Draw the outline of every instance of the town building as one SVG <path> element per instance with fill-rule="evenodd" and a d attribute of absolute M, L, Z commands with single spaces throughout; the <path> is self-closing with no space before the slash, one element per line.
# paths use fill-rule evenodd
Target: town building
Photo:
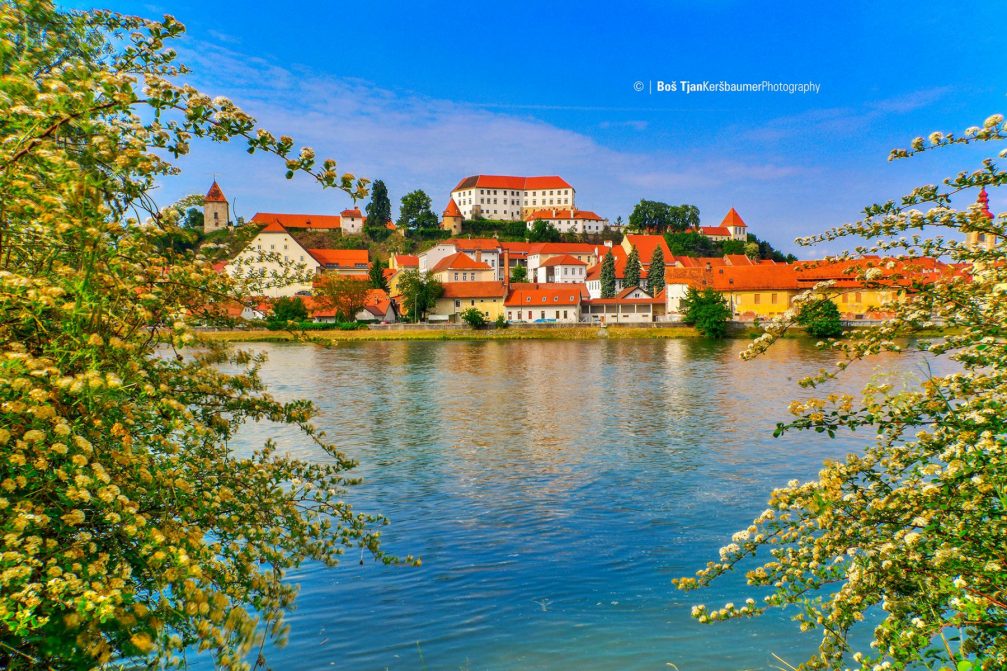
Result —
<path fill-rule="evenodd" d="M 538 283 L 584 283 L 588 264 L 570 255 L 551 256 L 537 266 L 534 281 Z"/>
<path fill-rule="evenodd" d="M 450 232 L 452 236 L 459 236 L 462 231 L 463 215 L 452 197 L 449 201 L 442 214 L 441 228 Z"/>
<path fill-rule="evenodd" d="M 229 203 L 215 179 L 203 200 L 203 233 L 210 233 L 217 230 L 226 229 L 230 223 L 229 216 Z"/>
<path fill-rule="evenodd" d="M 575 207 L 575 189 L 559 176 L 522 177 L 491 175 L 476 175 L 462 179 L 451 193 L 451 200 L 456 204 L 464 219 L 484 218 L 498 220 L 522 221 L 534 210 L 558 207 L 571 209 Z"/>
<path fill-rule="evenodd" d="M 248 294 L 275 297 L 310 293 L 313 287 L 312 276 L 326 272 L 366 276 L 369 269 L 368 250 L 320 249 L 307 249 L 300 244 L 286 227 L 276 221 L 265 226 L 225 267 L 225 272 L 246 282 Z"/>
<path fill-rule="evenodd" d="M 551 208 L 532 211 L 524 217 L 529 229 L 533 228 L 535 222 L 541 220 L 550 224 L 561 233 L 592 234 L 600 233 L 609 226 L 609 222 L 594 212 L 585 210 Z"/>
<path fill-rule="evenodd" d="M 512 283 L 505 302 L 507 320 L 514 322 L 540 322 L 579 323 L 581 314 L 581 302 L 588 297 L 584 285 L 566 284 Z"/>
<path fill-rule="evenodd" d="M 484 263 L 494 270 L 495 279 L 502 280 L 504 274 L 500 271 L 502 260 L 502 249 L 501 244 L 498 240 L 491 238 L 453 238 L 439 242 L 418 256 L 418 269 L 422 272 L 430 272 L 440 261 L 449 256 L 462 252 L 476 261 Z"/>
<path fill-rule="evenodd" d="M 639 287 L 628 287 L 611 298 L 592 298 L 584 302 L 582 310 L 585 321 L 608 324 L 633 323 L 649 323 L 660 320 L 665 315 L 665 294 L 663 290 L 653 296 L 645 290 Z"/>
<path fill-rule="evenodd" d="M 715 241 L 723 241 L 730 240 L 747 241 L 747 237 L 748 233 L 746 224 L 736 210 L 732 207 L 722 221 L 719 226 L 713 227 L 700 227 L 698 230 L 701 234 Z"/>
<path fill-rule="evenodd" d="M 443 283 L 452 282 L 487 282 L 502 279 L 497 277 L 497 269 L 491 267 L 483 261 L 474 259 L 463 252 L 458 252 L 440 260 L 429 272 L 433 278 Z"/>
<path fill-rule="evenodd" d="M 504 281 L 492 281 L 458 282 L 443 282 L 443 292 L 432 311 L 427 314 L 430 321 L 459 321 L 461 313 L 470 308 L 477 308 L 488 321 L 495 321 L 503 312 L 507 288 Z"/>

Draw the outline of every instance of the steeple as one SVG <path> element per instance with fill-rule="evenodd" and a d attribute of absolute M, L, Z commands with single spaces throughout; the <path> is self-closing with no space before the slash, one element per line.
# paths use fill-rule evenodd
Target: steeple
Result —
<path fill-rule="evenodd" d="M 228 202 L 215 178 L 211 186 L 204 199 L 204 233 L 209 233 L 216 230 L 225 229 L 229 224 L 229 206 Z"/>
<path fill-rule="evenodd" d="M 996 236 L 992 233 L 982 231 L 970 230 L 966 232 L 966 244 L 969 248 L 974 250 L 979 249 L 992 250 L 996 243 Z M 994 215 L 989 208 L 988 195 L 984 187 L 982 187 L 978 195 L 976 203 L 979 207 L 981 216 L 991 223 L 994 219 Z"/>

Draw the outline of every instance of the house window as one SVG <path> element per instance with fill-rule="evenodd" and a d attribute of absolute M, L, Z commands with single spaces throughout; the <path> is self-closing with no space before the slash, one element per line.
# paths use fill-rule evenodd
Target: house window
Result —
<path fill-rule="evenodd" d="M 856 302 L 859 303 L 862 301 L 862 296 L 861 292 L 856 292 L 855 297 Z"/>
<path fill-rule="evenodd" d="M 778 300 L 778 296 L 776 293 L 772 293 L 771 296 L 771 302 L 772 304 L 776 304 Z"/>
<path fill-rule="evenodd" d="M 563 319 L 567 319 L 568 313 L 567 309 L 566 311 L 565 309 L 563 312 Z"/>
<path fill-rule="evenodd" d="M 459 273 L 455 272 L 454 275 L 454 279 L 456 282 L 459 278 Z"/>
<path fill-rule="evenodd" d="M 759 305 L 761 301 L 761 294 L 756 293 L 754 296 L 754 303 L 755 305 Z"/>
<path fill-rule="evenodd" d="M 460 300 L 455 299 L 454 304 L 455 308 L 460 308 Z"/>
<path fill-rule="evenodd" d="M 541 311 L 541 319 L 545 319 L 546 317 L 546 313 L 543 309 L 543 311 Z"/>

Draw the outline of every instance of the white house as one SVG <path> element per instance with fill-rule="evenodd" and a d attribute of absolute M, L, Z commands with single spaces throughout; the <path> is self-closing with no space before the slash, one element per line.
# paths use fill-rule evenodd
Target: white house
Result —
<path fill-rule="evenodd" d="M 608 220 L 591 211 L 572 209 L 541 209 L 530 212 L 525 218 L 529 230 L 533 227 L 535 221 L 541 220 L 550 224 L 561 233 L 601 233 L 609 224 Z"/>
<path fill-rule="evenodd" d="M 481 216 L 488 219 L 522 221 L 529 212 L 546 207 L 575 208 L 575 189 L 559 176 L 524 177 L 489 175 L 476 175 L 463 178 L 452 191 L 451 196 L 466 220 Z"/>
<path fill-rule="evenodd" d="M 552 256 L 536 266 L 534 280 L 539 283 L 576 283 L 581 284 L 585 282 L 588 264 L 570 255 Z"/>
<path fill-rule="evenodd" d="M 508 321 L 574 323 L 580 322 L 581 303 L 587 295 L 583 285 L 566 284 L 515 283 L 510 285 L 510 290 L 504 303 Z"/>
<path fill-rule="evenodd" d="M 503 279 L 502 266 L 502 249 L 499 241 L 491 238 L 453 238 L 438 243 L 433 247 L 418 255 L 418 269 L 422 272 L 430 272 L 444 259 L 460 252 L 471 258 L 478 263 L 484 263 L 492 269 L 494 278 L 499 280 Z"/>
<path fill-rule="evenodd" d="M 233 277 L 244 278 L 249 284 L 246 294 L 272 297 L 290 296 L 313 289 L 310 281 L 289 282 L 317 273 L 321 265 L 305 248 L 300 245 L 282 225 L 274 222 L 262 229 L 248 245 L 227 264 L 226 271 Z"/>

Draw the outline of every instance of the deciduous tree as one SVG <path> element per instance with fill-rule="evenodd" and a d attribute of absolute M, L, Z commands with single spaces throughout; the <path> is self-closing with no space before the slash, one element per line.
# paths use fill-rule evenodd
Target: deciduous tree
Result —
<path fill-rule="evenodd" d="M 400 205 L 400 215 L 396 223 L 399 229 L 408 234 L 414 234 L 419 231 L 439 228 L 439 221 L 431 209 L 431 199 L 423 190 L 415 190 L 402 197 Z"/>
<path fill-rule="evenodd" d="M 711 338 L 721 338 L 726 335 L 728 322 L 731 316 L 731 311 L 724 297 L 713 289 L 707 288 L 700 291 L 690 287 L 681 302 L 680 309 L 682 313 L 684 323 L 694 326 L 701 335 Z"/>
<path fill-rule="evenodd" d="M 397 285 L 403 301 L 409 321 L 418 322 L 425 317 L 427 311 L 434 307 L 437 301 L 443 293 L 443 287 L 440 282 L 428 273 L 422 273 L 418 270 L 410 269 L 401 272 Z"/>
<path fill-rule="evenodd" d="M 279 636 L 297 590 L 284 576 L 307 559 L 334 565 L 349 547 L 382 556 L 377 544 L 380 518 L 356 514 L 345 502 L 352 462 L 312 425 L 313 404 L 273 399 L 258 376 L 262 357 L 228 349 L 190 329 L 185 319 L 215 324 L 227 306 L 244 300 L 233 280 L 192 250 L 165 246 L 164 237 L 181 233 L 181 207 L 153 207 L 154 184 L 178 171 L 170 162 L 201 140 L 241 142 L 250 151 L 279 155 L 289 177 L 304 171 L 319 183 L 362 198 L 366 184 L 285 137 L 275 138 L 227 99 L 209 97 L 188 84 L 171 48 L 184 29 L 172 17 L 151 21 L 103 12 L 61 12 L 44 0 L 0 1 L 0 346 L 0 546 L 0 668 L 15 670 L 129 667 L 161 668 L 201 645 L 222 669 L 238 668 L 262 638 Z M 232 446 L 238 428 L 250 420 L 293 425 L 324 456 L 307 464 L 267 443 L 256 450 L 237 452 Z"/>
<path fill-rule="evenodd" d="M 353 321 L 356 315 L 364 306 L 372 289 L 369 279 L 360 276 L 335 273 L 327 273 L 318 280 L 315 291 L 315 297 L 321 307 L 335 310 L 337 317 L 345 321 Z"/>
<path fill-rule="evenodd" d="M 944 669 L 992 671 L 1007 668 L 1007 571 L 1005 567 L 1007 455 L 1007 302 L 1003 289 L 1007 284 L 1007 217 L 989 215 L 975 202 L 977 190 L 1007 185 L 1007 173 L 990 157 L 978 165 L 916 189 L 896 200 L 868 206 L 861 220 L 800 241 L 805 245 L 850 238 L 862 255 L 855 278 L 869 287 L 900 289 L 901 297 L 882 307 L 895 316 L 881 325 L 851 330 L 843 339 L 823 345 L 836 356 L 836 365 L 804 380 L 803 386 L 818 390 L 852 366 L 884 353 L 889 368 L 892 355 L 941 356 L 952 365 L 946 373 L 927 372 L 917 384 L 899 390 L 875 381 L 858 394 L 817 392 L 791 404 L 792 420 L 778 425 L 777 432 L 811 430 L 824 437 L 856 429 L 866 437 L 864 449 L 825 464 L 816 479 L 791 482 L 771 493 L 769 507 L 722 549 L 720 555 L 695 577 L 678 581 L 680 588 L 696 588 L 747 565 L 746 580 L 764 596 L 712 609 L 697 605 L 693 612 L 702 622 L 759 615 L 769 608 L 793 607 L 802 630 L 814 631 L 820 638 L 819 651 L 799 669 Z M 959 134 L 935 132 L 891 153 L 891 159 L 1007 139 L 1002 115 L 997 114 Z M 796 321 L 804 304 L 836 290 L 829 281 L 798 297 L 795 308 L 771 323 L 744 356 L 759 356 Z M 953 233 L 996 235 L 992 249 L 969 246 Z M 956 265 L 935 268 L 932 258 L 946 259 Z M 936 339 L 924 335 L 935 328 L 942 334 Z"/>

